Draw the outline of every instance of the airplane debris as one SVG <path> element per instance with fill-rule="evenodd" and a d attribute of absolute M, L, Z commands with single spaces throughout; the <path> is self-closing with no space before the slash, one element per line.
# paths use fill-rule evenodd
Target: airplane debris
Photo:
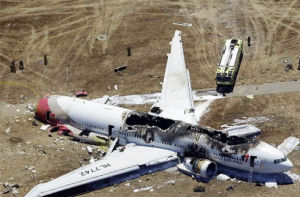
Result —
<path fill-rule="evenodd" d="M 280 144 L 277 148 L 280 152 L 282 152 L 285 156 L 289 154 L 291 152 L 298 146 L 299 142 L 300 142 L 298 138 L 291 136 L 289 137 L 288 138 L 284 140 L 284 142 Z"/>
<path fill-rule="evenodd" d="M 174 25 L 178 25 L 183 26 L 190 27 L 193 25 L 189 23 L 175 22 L 171 23 Z"/>
<path fill-rule="evenodd" d="M 46 131 L 47 130 L 51 127 L 50 126 L 49 124 L 45 125 L 42 125 L 40 128 L 40 130 Z"/>
<path fill-rule="evenodd" d="M 224 174 L 219 174 L 216 178 L 218 179 L 216 180 L 222 181 L 226 181 L 230 179 L 230 177 Z"/>
<path fill-rule="evenodd" d="M 38 126 L 38 124 L 34 119 L 32 122 L 33 127 L 34 126 Z"/>
<path fill-rule="evenodd" d="M 114 72 L 115 72 L 119 75 L 123 74 L 121 72 L 127 68 L 127 66 L 121 66 L 116 68 L 115 67 Z"/>
<path fill-rule="evenodd" d="M 94 157 L 92 156 L 89 161 L 91 163 L 95 162 L 96 161 Z"/>
<path fill-rule="evenodd" d="M 200 186 L 196 186 L 195 188 L 194 186 L 193 192 L 205 192 L 205 187 Z"/>
<path fill-rule="evenodd" d="M 151 78 L 162 78 L 162 76 L 157 75 L 153 75 L 149 74 L 147 75 Z"/>
<path fill-rule="evenodd" d="M 254 98 L 253 95 L 246 95 L 247 98 L 252 99 Z"/>
<path fill-rule="evenodd" d="M 87 146 L 86 148 L 89 154 L 92 154 L 93 150 L 91 146 Z"/>
<path fill-rule="evenodd" d="M 134 189 L 133 192 L 137 193 L 136 192 L 144 191 L 148 191 L 152 192 L 153 191 L 153 187 L 152 186 L 148 187 L 138 189 Z"/>
<path fill-rule="evenodd" d="M 20 188 L 20 185 L 16 184 L 10 184 L 9 182 L 5 182 L 3 185 L 6 190 L 1 193 L 4 194 L 9 194 L 7 193 L 17 194 L 19 193 L 17 189 Z"/>
<path fill-rule="evenodd" d="M 124 185 L 128 187 L 132 184 L 129 183 L 125 183 Z"/>
<path fill-rule="evenodd" d="M 25 165 L 25 169 L 31 171 L 32 173 L 36 173 L 37 172 L 35 168 L 34 167 Z"/>
<path fill-rule="evenodd" d="M 33 105 L 29 104 L 25 107 L 31 112 L 35 111 L 34 110 L 34 109 Z"/>
<path fill-rule="evenodd" d="M 9 131 L 10 133 L 11 127 L 7 127 L 9 128 L 5 129 L 5 131 L 8 135 Z"/>
<path fill-rule="evenodd" d="M 104 34 L 101 34 L 97 36 L 96 39 L 100 41 L 108 39 L 106 38 L 108 37 Z"/>
<path fill-rule="evenodd" d="M 230 186 L 226 188 L 227 191 L 231 191 L 234 190 L 234 186 Z"/>
<path fill-rule="evenodd" d="M 75 97 L 83 97 L 88 95 L 87 91 L 83 90 L 78 90 L 80 91 L 76 91 L 75 95 L 77 96 Z"/>
<path fill-rule="evenodd" d="M 286 72 L 290 70 L 293 70 L 293 68 L 292 64 L 287 64 L 285 68 L 285 70 Z"/>
<path fill-rule="evenodd" d="M 277 183 L 276 181 L 272 182 L 265 182 L 265 186 L 269 188 L 275 187 L 277 189 L 278 188 Z"/>

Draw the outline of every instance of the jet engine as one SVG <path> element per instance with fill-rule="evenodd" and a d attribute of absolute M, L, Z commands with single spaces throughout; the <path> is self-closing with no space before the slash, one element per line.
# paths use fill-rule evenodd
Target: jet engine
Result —
<path fill-rule="evenodd" d="M 202 178 L 208 179 L 212 179 L 215 175 L 217 171 L 217 164 L 207 159 L 190 158 L 186 158 L 183 163 L 187 170 L 188 170 L 194 173 Z"/>

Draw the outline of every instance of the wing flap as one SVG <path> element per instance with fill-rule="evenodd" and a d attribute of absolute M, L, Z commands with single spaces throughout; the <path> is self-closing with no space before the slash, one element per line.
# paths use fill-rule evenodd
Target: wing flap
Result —
<path fill-rule="evenodd" d="M 139 170 L 142 165 L 150 166 L 167 162 L 172 161 L 177 159 L 177 155 L 175 152 L 158 148 L 151 147 L 139 146 L 133 144 L 125 145 L 125 149 L 118 149 L 113 152 L 108 156 L 100 160 L 82 167 L 69 173 L 50 181 L 46 183 L 40 184 L 33 188 L 25 197 L 40 196 L 44 196 L 52 194 L 76 187 L 98 181 L 113 177 L 130 172 L 134 171 Z"/>

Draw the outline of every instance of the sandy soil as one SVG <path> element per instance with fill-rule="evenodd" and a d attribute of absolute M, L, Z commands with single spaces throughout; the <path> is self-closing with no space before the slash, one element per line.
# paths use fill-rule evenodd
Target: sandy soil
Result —
<path fill-rule="evenodd" d="M 152 78 L 148 75 L 163 76 L 166 62 L 166 54 L 170 51 L 169 43 L 176 29 L 181 30 L 187 66 L 190 70 L 193 89 L 215 87 L 214 77 L 216 68 L 225 39 L 231 37 L 237 37 L 245 40 L 249 34 L 253 41 L 251 47 L 244 46 L 244 55 L 236 85 L 292 80 L 300 78 L 300 71 L 295 70 L 300 48 L 300 29 L 299 16 L 300 2 L 296 0 L 281 0 L 267 1 L 253 0 L 245 1 L 232 0 L 216 1 L 207 0 L 173 1 L 95 0 L 81 0 L 77 1 L 63 0 L 0 0 L 0 145 L 0 182 L 18 183 L 22 185 L 19 196 L 22 196 L 38 183 L 59 176 L 88 162 L 90 155 L 83 149 L 86 145 L 75 143 L 66 138 L 60 138 L 55 135 L 51 138 L 37 127 L 31 125 L 33 115 L 26 107 L 32 103 L 36 103 L 39 97 L 47 93 L 53 94 L 72 95 L 76 89 L 86 89 L 89 93 L 89 98 L 95 98 L 104 95 L 126 94 L 156 92 L 160 91 L 162 78 Z M 269 117 L 269 121 L 257 124 L 263 131 L 261 139 L 277 145 L 285 138 L 292 134 L 300 138 L 300 107 L 299 93 L 256 96 L 252 99 L 240 97 L 217 100 L 211 107 L 211 111 L 202 119 L 201 124 L 218 128 L 222 124 L 231 123 L 237 118 L 261 116 Z M 299 183 L 280 187 L 276 190 L 263 187 L 257 187 L 250 183 L 220 182 L 216 180 L 208 184 L 194 182 L 191 178 L 176 172 L 162 172 L 151 175 L 144 176 L 139 179 L 130 181 L 131 187 L 121 184 L 116 187 L 110 187 L 87 194 L 84 196 L 121 196 L 125 194 L 131 196 L 141 196 L 145 195 L 182 196 L 198 195 L 192 191 L 194 186 L 203 185 L 207 189 L 203 196 L 300 196 Z M 23 61 L 25 69 L 14 74 L 10 73 L 9 65 L 13 58 L 16 62 Z M 293 172 L 300 173 L 299 151 L 295 151 L 289 157 L 295 165 Z M 289 57 L 295 69 L 286 73 L 282 62 Z M 120 77 L 114 73 L 113 68 L 127 64 L 127 68 Z M 145 191 L 134 193 L 133 189 L 154 185 L 154 192 Z M 174 26 L 172 22 L 184 22 L 191 23 L 192 27 Z M 167 181 L 175 179 L 176 183 L 157 188 Z M 97 35 L 106 34 L 107 40 L 98 40 Z M 47 54 L 48 66 L 43 64 L 43 54 Z M 230 192 L 225 189 L 230 185 L 235 185 L 235 190 Z M 127 56 L 127 47 L 132 47 L 132 56 Z M 34 167 L 36 173 L 32 172 L 28 167 Z M 4 131 L 10 127 L 9 133 Z M 113 89 L 116 84 L 118 89 Z M 142 106 L 142 110 L 148 109 Z"/>

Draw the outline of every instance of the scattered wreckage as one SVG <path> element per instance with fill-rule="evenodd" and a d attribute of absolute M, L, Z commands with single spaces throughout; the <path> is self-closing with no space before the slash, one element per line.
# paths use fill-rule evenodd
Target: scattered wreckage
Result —
<path fill-rule="evenodd" d="M 210 181 L 220 170 L 227 169 L 231 172 L 246 173 L 248 180 L 251 175 L 251 181 L 256 179 L 252 175 L 256 173 L 265 176 L 272 174 L 280 175 L 292 168 L 292 164 L 280 150 L 264 142 L 253 139 L 261 131 L 255 127 L 250 125 L 226 129 L 222 131 L 198 125 L 195 113 L 189 73 L 185 66 L 180 30 L 176 31 L 171 44 L 171 52 L 168 56 L 168 60 L 162 89 L 161 100 L 153 105 L 157 110 L 147 113 L 139 112 L 115 106 L 105 104 L 100 101 L 86 100 L 70 97 L 53 95 L 44 97 L 37 106 L 36 117 L 42 121 L 51 125 L 62 133 L 67 133 L 79 139 L 91 140 L 100 139 L 112 139 L 111 144 L 104 158 L 89 164 L 46 183 L 42 183 L 34 187 L 25 197 L 31 197 L 51 195 L 62 196 L 71 195 L 125 181 L 146 174 L 176 166 L 184 173 L 192 176 L 201 181 Z"/>

